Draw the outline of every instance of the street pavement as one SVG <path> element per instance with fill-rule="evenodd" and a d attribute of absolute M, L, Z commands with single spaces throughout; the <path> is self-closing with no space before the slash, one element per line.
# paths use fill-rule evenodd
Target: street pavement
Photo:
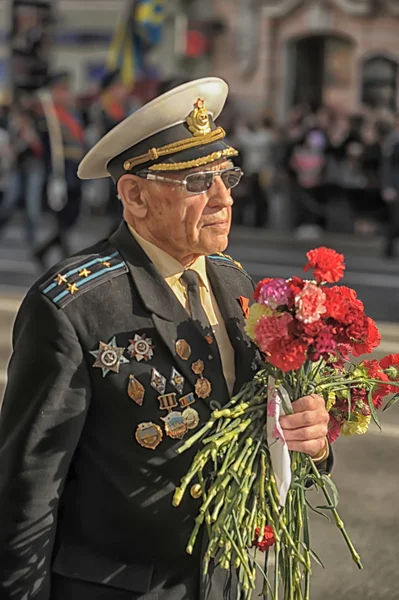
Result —
<path fill-rule="evenodd" d="M 316 515 L 311 517 L 311 528 L 314 549 L 325 565 L 325 570 L 314 564 L 312 590 L 312 600 L 399 600 L 399 470 L 398 466 L 399 444 L 399 405 L 382 416 L 383 433 L 373 425 L 367 435 L 341 439 L 335 444 L 334 451 L 336 462 L 333 478 L 340 492 L 339 512 L 363 561 L 364 570 L 360 572 L 352 561 L 343 539 L 335 525 Z M 243 265 L 255 280 L 270 276 L 290 276 L 302 273 L 306 250 L 324 244 L 345 253 L 347 268 L 344 284 L 355 288 L 365 304 L 368 314 L 378 321 L 383 337 L 382 343 L 375 356 L 399 352 L 399 258 L 388 262 L 380 257 L 381 240 L 373 238 L 355 238 L 338 234 L 326 236 L 322 239 L 310 242 L 296 240 L 293 234 L 280 232 L 276 233 L 246 228 L 238 228 L 232 231 L 228 252 Z M 31 259 L 22 241 L 20 229 L 16 224 L 0 242 L 0 402 L 6 382 L 6 367 L 11 351 L 11 331 L 16 312 L 24 294 L 42 272 Z M 73 249 L 77 250 L 105 236 L 110 226 L 106 220 L 86 217 L 73 239 Z M 312 504 L 324 504 L 322 497 L 311 498 Z M 55 254 L 51 260 L 58 260 Z"/>

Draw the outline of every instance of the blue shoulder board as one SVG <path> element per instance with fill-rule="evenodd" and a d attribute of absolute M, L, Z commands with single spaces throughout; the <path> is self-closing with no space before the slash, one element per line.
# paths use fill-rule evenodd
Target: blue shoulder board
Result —
<path fill-rule="evenodd" d="M 84 259 L 71 264 L 41 284 L 39 289 L 46 296 L 56 305 L 61 308 L 65 307 L 69 302 L 100 284 L 128 271 L 128 267 L 122 257 L 116 249 L 109 248 L 103 252 L 84 257 Z"/>
<path fill-rule="evenodd" d="M 217 264 L 217 262 L 231 266 L 233 266 L 246 273 L 241 264 L 229 255 L 219 252 L 218 253 L 211 255 L 208 256 L 208 258 L 216 262 Z"/>

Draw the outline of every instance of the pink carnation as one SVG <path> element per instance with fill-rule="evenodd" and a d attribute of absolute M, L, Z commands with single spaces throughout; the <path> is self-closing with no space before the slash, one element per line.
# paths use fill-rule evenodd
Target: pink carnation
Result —
<path fill-rule="evenodd" d="M 257 302 L 266 305 L 273 309 L 282 306 L 288 305 L 292 299 L 293 294 L 291 289 L 286 280 L 281 278 L 279 279 L 272 279 L 264 284 L 259 288 Z"/>
<path fill-rule="evenodd" d="M 274 316 L 266 317 L 268 316 L 261 317 L 255 327 L 255 335 L 256 342 L 262 352 L 266 352 L 268 351 L 272 343 L 288 336 L 288 326 L 293 320 L 292 314 L 287 313 L 283 313 L 281 317 Z"/>
<path fill-rule="evenodd" d="M 326 299 L 326 295 L 321 288 L 311 283 L 307 283 L 302 291 L 298 293 L 295 299 L 295 304 L 297 309 L 296 318 L 304 323 L 313 323 L 319 320 L 321 315 L 326 313 L 326 308 L 324 304 Z"/>

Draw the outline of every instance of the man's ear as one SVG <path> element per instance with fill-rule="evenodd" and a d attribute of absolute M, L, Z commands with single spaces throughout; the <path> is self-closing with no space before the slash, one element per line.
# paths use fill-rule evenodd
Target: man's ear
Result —
<path fill-rule="evenodd" d="M 122 202 L 125 209 L 129 211 L 134 216 L 138 218 L 143 218 L 147 215 L 148 207 L 143 191 L 145 182 L 142 178 L 129 174 L 124 175 L 118 180 L 117 187 L 118 196 Z"/>

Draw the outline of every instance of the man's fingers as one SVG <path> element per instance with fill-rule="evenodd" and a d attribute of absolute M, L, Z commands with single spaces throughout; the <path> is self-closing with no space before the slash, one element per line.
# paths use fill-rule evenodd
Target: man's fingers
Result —
<path fill-rule="evenodd" d="M 322 397 L 315 394 L 312 394 L 307 396 L 302 397 L 292 403 L 294 413 L 297 413 L 312 410 L 316 410 L 320 408 L 325 408 L 325 403 Z"/>
<path fill-rule="evenodd" d="M 293 441 L 287 442 L 288 450 L 295 451 L 305 453 L 311 456 L 315 456 L 325 448 L 326 439 L 324 435 L 322 438 L 312 440 L 302 441 Z"/>
<path fill-rule="evenodd" d="M 290 429 L 283 430 L 284 435 L 287 442 L 290 441 L 299 442 L 303 441 L 316 440 L 319 438 L 325 438 L 328 431 L 327 426 L 323 424 L 320 424 L 309 427 L 304 427 L 299 429 L 289 430 Z"/>
<path fill-rule="evenodd" d="M 319 410 L 310 410 L 280 417 L 280 424 L 283 429 L 298 429 L 304 427 L 308 427 L 313 425 L 322 424 L 327 424 L 329 420 L 328 412 L 324 410 L 317 411 Z"/>

